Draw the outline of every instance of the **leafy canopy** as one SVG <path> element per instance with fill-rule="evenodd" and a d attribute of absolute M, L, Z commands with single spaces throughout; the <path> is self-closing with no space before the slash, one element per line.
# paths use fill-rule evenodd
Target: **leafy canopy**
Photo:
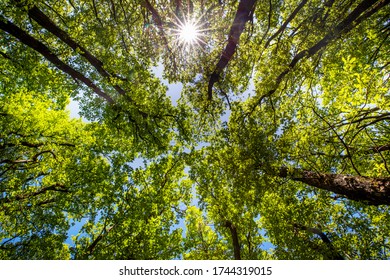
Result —
<path fill-rule="evenodd" d="M 182 1 L 127 0 L 93 1 L 51 1 L 5 0 L 0 5 L 0 259 L 389 259 L 390 247 L 390 152 L 389 29 L 387 0 L 217 1 L 198 0 Z M 191 21 L 198 35 L 189 42 L 182 40 L 183 34 L 179 28 Z M 70 118 L 68 106 L 71 99 L 78 102 L 82 119 Z M 181 85 L 181 92 L 174 91 L 173 83 Z"/>

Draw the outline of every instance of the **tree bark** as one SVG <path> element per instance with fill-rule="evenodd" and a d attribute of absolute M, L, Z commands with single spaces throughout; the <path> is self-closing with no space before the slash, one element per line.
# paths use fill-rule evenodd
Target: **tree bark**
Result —
<path fill-rule="evenodd" d="M 33 37 L 20 28 L 13 24 L 13 23 L 2 17 L 0 19 L 0 29 L 1 29 L 10 34 L 16 38 L 21 42 L 26 45 L 38 52 L 42 55 L 59 69 L 65 73 L 69 75 L 74 79 L 80 81 L 95 92 L 98 95 L 104 99 L 109 103 L 114 103 L 114 100 L 110 96 L 105 93 L 98 87 L 88 78 L 65 63 L 56 56 L 50 49 Z"/>
<path fill-rule="evenodd" d="M 256 0 L 241 0 L 238 7 L 234 20 L 229 33 L 228 39 L 228 43 L 223 51 L 214 71 L 211 75 L 208 86 L 208 100 L 212 100 L 212 90 L 214 83 L 218 81 L 220 74 L 227 65 L 232 58 L 236 50 L 239 39 L 244 29 L 245 25 L 252 17 L 255 7 Z"/>
<path fill-rule="evenodd" d="M 291 171 L 286 167 L 282 167 L 279 171 L 278 177 L 288 178 L 292 180 L 301 182 L 313 187 L 325 190 L 344 196 L 349 199 L 357 201 L 365 202 L 372 205 L 390 205 L 390 178 L 373 178 L 361 176 L 357 176 L 342 174 L 319 173 L 295 168 Z"/>
<path fill-rule="evenodd" d="M 368 18 L 382 8 L 388 4 L 390 0 L 364 0 L 343 20 L 331 31 L 324 36 L 324 37 L 311 47 L 305 50 L 301 51 L 294 56 L 290 63 L 286 68 L 276 79 L 275 86 L 262 96 L 261 97 L 255 106 L 252 111 L 254 110 L 256 106 L 260 104 L 264 98 L 269 97 L 275 93 L 280 84 L 283 79 L 297 64 L 300 61 L 304 58 L 309 58 L 313 56 L 328 45 L 328 44 L 337 39 L 343 34 L 348 32 L 359 24 L 364 20 Z"/>
<path fill-rule="evenodd" d="M 234 256 L 235 260 L 241 260 L 240 250 L 241 252 L 241 250 L 238 237 L 237 230 L 234 224 L 233 225 L 230 221 L 226 221 L 224 226 L 228 228 L 230 228 L 229 229 L 231 233 L 233 245 L 234 252 Z"/>
<path fill-rule="evenodd" d="M 41 188 L 40 190 L 30 193 L 16 195 L 12 197 L 10 197 L 0 198 L 0 205 L 16 201 L 24 200 L 29 198 L 38 196 L 45 193 L 49 191 L 52 191 L 65 193 L 69 193 L 71 192 L 66 186 L 57 183 L 50 186 Z"/>
<path fill-rule="evenodd" d="M 46 29 L 53 34 L 70 47 L 75 51 L 78 51 L 80 55 L 84 57 L 99 73 L 103 77 L 108 78 L 106 79 L 110 80 L 115 76 L 106 71 L 103 67 L 103 62 L 90 53 L 90 52 L 83 47 L 72 39 L 68 34 L 57 26 L 40 10 L 35 6 L 29 9 L 28 15 L 40 25 Z M 126 92 L 121 87 L 117 85 L 112 85 L 118 93 L 122 95 L 126 95 Z"/>

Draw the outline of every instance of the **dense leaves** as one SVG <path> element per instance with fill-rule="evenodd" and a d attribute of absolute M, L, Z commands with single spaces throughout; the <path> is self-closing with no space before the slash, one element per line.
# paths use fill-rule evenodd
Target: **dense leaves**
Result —
<path fill-rule="evenodd" d="M 388 259 L 390 254 L 390 170 L 389 9 L 388 0 L 217 1 L 197 0 L 182 1 L 124 0 L 95 1 L 91 0 L 51 1 L 6 0 L 0 4 L 0 259 Z M 180 36 L 180 27 L 193 21 L 198 29 L 197 39 L 191 45 Z M 79 105 L 81 119 L 71 118 L 68 109 L 70 99 Z"/>

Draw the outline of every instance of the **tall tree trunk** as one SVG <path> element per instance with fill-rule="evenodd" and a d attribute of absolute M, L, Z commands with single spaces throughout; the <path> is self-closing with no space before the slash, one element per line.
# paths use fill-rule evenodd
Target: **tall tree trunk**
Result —
<path fill-rule="evenodd" d="M 292 180 L 302 182 L 313 187 L 329 191 L 344 196 L 349 199 L 368 203 L 372 205 L 390 205 L 390 178 L 373 178 L 362 176 L 342 174 L 319 173 L 295 168 L 296 169 L 290 170 L 286 167 L 282 167 L 279 171 L 279 177 L 288 178 Z"/>
<path fill-rule="evenodd" d="M 236 50 L 237 46 L 240 36 L 244 29 L 245 25 L 251 18 L 253 14 L 255 7 L 256 0 L 241 0 L 238 6 L 236 14 L 228 36 L 228 43 L 223 51 L 214 71 L 211 75 L 208 86 L 208 100 L 212 100 L 212 91 L 214 83 L 218 81 L 220 74 L 227 65 L 232 58 Z"/>
<path fill-rule="evenodd" d="M 115 76 L 106 71 L 103 66 L 103 62 L 97 58 L 93 55 L 86 49 L 71 38 L 68 33 L 67 33 L 61 29 L 49 18 L 40 10 L 36 6 L 32 6 L 28 11 L 28 15 L 40 25 L 49 31 L 65 43 L 74 50 L 79 52 L 79 54 L 85 58 L 101 75 L 109 80 L 115 77 Z M 113 86 L 119 94 L 124 95 L 127 93 L 119 86 L 114 84 Z"/>
<path fill-rule="evenodd" d="M 253 108 L 252 113 L 256 107 L 261 104 L 264 98 L 272 96 L 276 91 L 285 76 L 291 72 L 294 68 L 302 59 L 311 57 L 318 53 L 322 49 L 326 47 L 332 42 L 340 38 L 341 35 L 346 34 L 362 22 L 377 12 L 382 8 L 389 4 L 390 0 L 364 0 L 347 16 L 337 25 L 319 41 L 311 47 L 305 50 L 300 51 L 295 55 L 290 63 L 286 68 L 276 79 L 275 86 L 267 92 L 261 96 L 259 100 Z"/>
<path fill-rule="evenodd" d="M 233 225 L 230 221 L 226 221 L 225 223 L 225 227 L 229 228 L 229 229 L 231 233 L 233 246 L 234 252 L 234 256 L 235 260 L 241 260 L 241 248 L 239 242 L 237 231 L 237 230 L 234 224 Z"/>
<path fill-rule="evenodd" d="M 52 63 L 59 69 L 70 76 L 74 79 L 80 81 L 109 103 L 114 103 L 114 100 L 100 88 L 96 85 L 88 78 L 64 62 L 56 55 L 45 45 L 11 22 L 1 16 L 0 19 L 0 29 L 1 29 L 10 34 L 16 38 L 22 43 L 28 46 L 43 55 L 46 59 Z"/>

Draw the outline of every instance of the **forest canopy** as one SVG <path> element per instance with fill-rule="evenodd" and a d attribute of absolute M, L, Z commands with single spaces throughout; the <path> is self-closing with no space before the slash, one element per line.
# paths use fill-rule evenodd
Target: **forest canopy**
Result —
<path fill-rule="evenodd" d="M 0 4 L 0 259 L 337 259 L 390 259 L 390 118 L 389 61 L 390 9 L 389 0 L 170 0 L 38 0 L 2 0 Z M 70 103 L 79 105 L 81 118 L 70 117 Z"/>

